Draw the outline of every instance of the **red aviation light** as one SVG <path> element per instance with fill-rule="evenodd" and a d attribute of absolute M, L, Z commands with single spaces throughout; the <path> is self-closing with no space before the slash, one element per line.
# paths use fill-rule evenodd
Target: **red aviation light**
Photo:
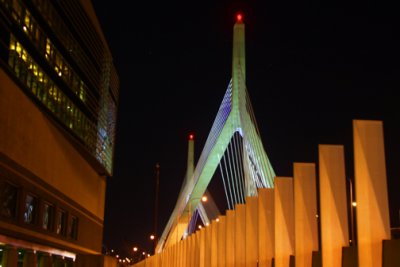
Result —
<path fill-rule="evenodd" d="M 236 19 L 237 17 L 237 22 L 242 22 L 243 17 L 242 14 L 238 13 L 240 14 L 237 14 Z"/>
<path fill-rule="evenodd" d="M 194 134 L 192 133 L 190 133 L 188 137 L 190 141 L 191 140 L 194 140 Z"/>

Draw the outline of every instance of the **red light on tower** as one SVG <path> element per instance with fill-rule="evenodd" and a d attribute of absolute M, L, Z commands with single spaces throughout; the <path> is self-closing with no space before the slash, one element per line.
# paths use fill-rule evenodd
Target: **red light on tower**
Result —
<path fill-rule="evenodd" d="M 243 17 L 242 14 L 238 13 L 240 14 L 237 14 L 236 19 L 237 17 L 237 22 L 242 22 Z"/>
<path fill-rule="evenodd" d="M 189 140 L 194 140 L 194 134 L 192 133 L 190 134 L 189 135 Z"/>

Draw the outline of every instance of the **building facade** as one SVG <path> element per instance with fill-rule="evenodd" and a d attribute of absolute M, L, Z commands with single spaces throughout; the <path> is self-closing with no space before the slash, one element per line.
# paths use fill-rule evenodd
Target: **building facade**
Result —
<path fill-rule="evenodd" d="M 90 0 L 70 0 L 66 1 L 46 0 L 0 0 L 0 230 L 0 260 L 1 266 L 63 266 L 72 266 L 78 255 L 101 255 L 106 179 L 112 175 L 114 143 L 119 90 L 119 79 L 108 47 Z"/>

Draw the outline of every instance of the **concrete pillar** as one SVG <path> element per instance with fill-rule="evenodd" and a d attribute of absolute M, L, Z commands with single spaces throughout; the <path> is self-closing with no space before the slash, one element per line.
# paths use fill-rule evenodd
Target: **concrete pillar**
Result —
<path fill-rule="evenodd" d="M 294 255 L 294 213 L 293 178 L 289 177 L 276 177 L 275 180 L 275 227 L 275 267 L 289 267 L 290 260 L 290 256 Z"/>
<path fill-rule="evenodd" d="M 52 267 L 53 265 L 53 260 L 51 255 L 47 253 L 41 253 L 38 257 L 38 267 Z"/>
<path fill-rule="evenodd" d="M 17 267 L 18 263 L 18 253 L 16 248 L 12 246 L 5 246 L 3 252 L 2 262 L 2 266 L 13 267 Z"/>
<path fill-rule="evenodd" d="M 246 247 L 246 205 L 244 204 L 237 204 L 235 207 L 235 267 L 245 267 Z"/>
<path fill-rule="evenodd" d="M 24 258 L 23 263 L 23 267 L 36 267 L 37 265 L 37 257 L 36 253 L 32 250 L 25 250 Z"/>
<path fill-rule="evenodd" d="M 182 245 L 181 243 L 181 249 L 182 253 L 181 254 L 181 263 L 182 261 L 181 265 L 182 267 L 186 267 L 187 261 L 187 255 L 188 251 L 187 253 L 188 242 L 188 238 L 185 239 L 181 241 Z"/>
<path fill-rule="evenodd" d="M 170 248 L 170 262 L 172 265 L 170 266 L 177 266 L 178 262 L 177 264 L 176 254 L 177 256 L 177 243 L 176 243 L 171 247 Z"/>
<path fill-rule="evenodd" d="M 226 248 L 226 266 L 234 266 L 235 264 L 235 216 L 235 212 L 232 210 L 227 210 L 226 213 L 226 242 L 225 240 Z"/>
<path fill-rule="evenodd" d="M 177 265 L 175 266 L 179 267 L 182 267 L 183 263 L 182 265 L 182 244 L 180 240 L 177 244 L 177 250 L 176 259 Z"/>
<path fill-rule="evenodd" d="M 194 234 L 191 234 L 187 239 L 187 248 L 186 265 L 184 266 L 193 266 L 193 252 L 192 241 L 194 237 Z"/>
<path fill-rule="evenodd" d="M 308 267 L 312 266 L 312 253 L 319 250 L 318 239 L 317 212 L 316 175 L 315 170 L 315 163 L 294 163 L 294 176 L 293 180 L 294 184 L 294 205 L 295 247 L 295 267 Z"/>
<path fill-rule="evenodd" d="M 385 157 L 383 131 L 383 125 L 381 121 L 353 120 L 353 127 L 354 154 L 355 168 L 355 181 L 357 208 L 357 229 L 359 266 L 370 267 L 381 266 L 382 262 L 382 241 L 391 237 L 390 233 L 389 212 L 386 175 Z"/>
<path fill-rule="evenodd" d="M 205 266 L 210 267 L 211 265 L 211 229 L 210 225 L 206 226 L 205 227 L 205 256 L 204 258 L 205 262 Z"/>
<path fill-rule="evenodd" d="M 209 266 L 213 267 L 217 267 L 218 263 L 218 244 L 217 242 L 218 234 L 217 232 L 218 224 L 214 219 L 209 227 L 211 228 L 211 265 Z"/>
<path fill-rule="evenodd" d="M 172 247 L 174 246 L 170 246 L 166 248 L 167 251 L 165 257 L 166 255 L 165 260 L 165 266 L 171 266 L 173 263 L 172 258 L 173 260 L 172 253 Z"/>
<path fill-rule="evenodd" d="M 319 179 L 320 201 L 321 238 L 322 256 L 322 265 L 325 267 L 342 267 L 342 248 L 349 245 L 348 215 L 347 208 L 348 203 L 346 192 L 346 185 L 344 153 L 344 148 L 340 145 L 319 145 Z"/>
<path fill-rule="evenodd" d="M 194 257 L 195 259 L 193 267 L 199 267 L 200 265 L 200 232 L 198 231 L 195 232 L 194 250 Z"/>
<path fill-rule="evenodd" d="M 218 262 L 217 266 L 220 267 L 224 267 L 226 266 L 225 261 L 226 263 L 226 216 L 222 215 L 218 217 L 217 230 L 217 236 L 218 234 L 217 241 Z"/>
<path fill-rule="evenodd" d="M 259 236 L 258 231 L 258 197 L 246 197 L 246 226 L 245 235 L 246 243 L 245 241 L 246 247 L 245 249 L 246 253 L 246 262 L 245 267 L 256 267 L 258 262 L 258 240 Z"/>
<path fill-rule="evenodd" d="M 189 255 L 190 259 L 189 262 L 190 266 L 195 266 L 195 254 L 196 256 L 195 247 L 195 234 L 192 234 L 190 240 L 190 257 Z"/>
<path fill-rule="evenodd" d="M 270 188 L 258 188 L 258 219 L 259 229 L 258 227 L 259 234 L 258 239 L 259 245 L 258 243 L 259 267 L 272 267 L 272 259 L 274 258 L 275 248 L 275 224 L 274 189 Z"/>
<path fill-rule="evenodd" d="M 199 250 L 200 236 L 200 232 L 198 231 L 196 231 L 194 235 L 193 242 L 193 267 L 199 267 L 200 264 L 199 259 L 200 252 Z"/>
<path fill-rule="evenodd" d="M 201 228 L 199 232 L 200 239 L 199 240 L 199 264 L 200 262 L 199 266 L 202 267 L 208 267 L 205 263 L 205 245 L 206 247 L 205 238 L 206 240 L 205 232 L 205 228 Z"/>
<path fill-rule="evenodd" d="M 65 266 L 65 262 L 63 258 L 60 256 L 53 256 L 53 267 L 63 267 Z"/>

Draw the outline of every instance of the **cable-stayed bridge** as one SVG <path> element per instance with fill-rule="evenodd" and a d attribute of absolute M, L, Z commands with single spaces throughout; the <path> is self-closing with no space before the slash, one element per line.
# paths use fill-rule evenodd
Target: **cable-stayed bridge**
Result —
<path fill-rule="evenodd" d="M 200 267 L 219 266 L 310 267 L 314 266 L 335 267 L 383 267 L 400 266 L 400 239 L 394 239 L 390 227 L 383 131 L 383 121 L 353 120 L 354 180 L 346 177 L 343 145 L 322 144 L 318 146 L 318 163 L 293 163 L 293 177 L 282 177 L 276 176 L 263 147 L 246 86 L 245 63 L 245 27 L 239 14 L 234 27 L 233 46 L 232 77 L 198 162 L 195 167 L 193 156 L 193 137 L 189 137 L 188 169 L 176 205 L 157 245 L 154 255 L 134 265 L 138 267 L 146 266 L 157 267 L 180 267 L 193 266 Z M 223 215 L 208 212 L 201 201 L 213 176 L 219 168 L 229 209 Z M 206 227 L 193 233 L 192 215 L 201 217 Z"/>
<path fill-rule="evenodd" d="M 159 252 L 186 237 L 189 232 L 188 228 L 193 214 L 198 210 L 205 225 L 210 222 L 207 214 L 200 201 L 218 167 L 222 177 L 229 209 L 233 209 L 236 204 L 245 202 L 246 196 L 257 196 L 257 188 L 266 187 L 272 187 L 275 174 L 264 150 L 246 86 L 245 59 L 245 26 L 240 14 L 234 26 L 233 37 L 232 77 L 199 160 L 193 172 L 188 170 L 175 207 L 155 250 Z"/>

